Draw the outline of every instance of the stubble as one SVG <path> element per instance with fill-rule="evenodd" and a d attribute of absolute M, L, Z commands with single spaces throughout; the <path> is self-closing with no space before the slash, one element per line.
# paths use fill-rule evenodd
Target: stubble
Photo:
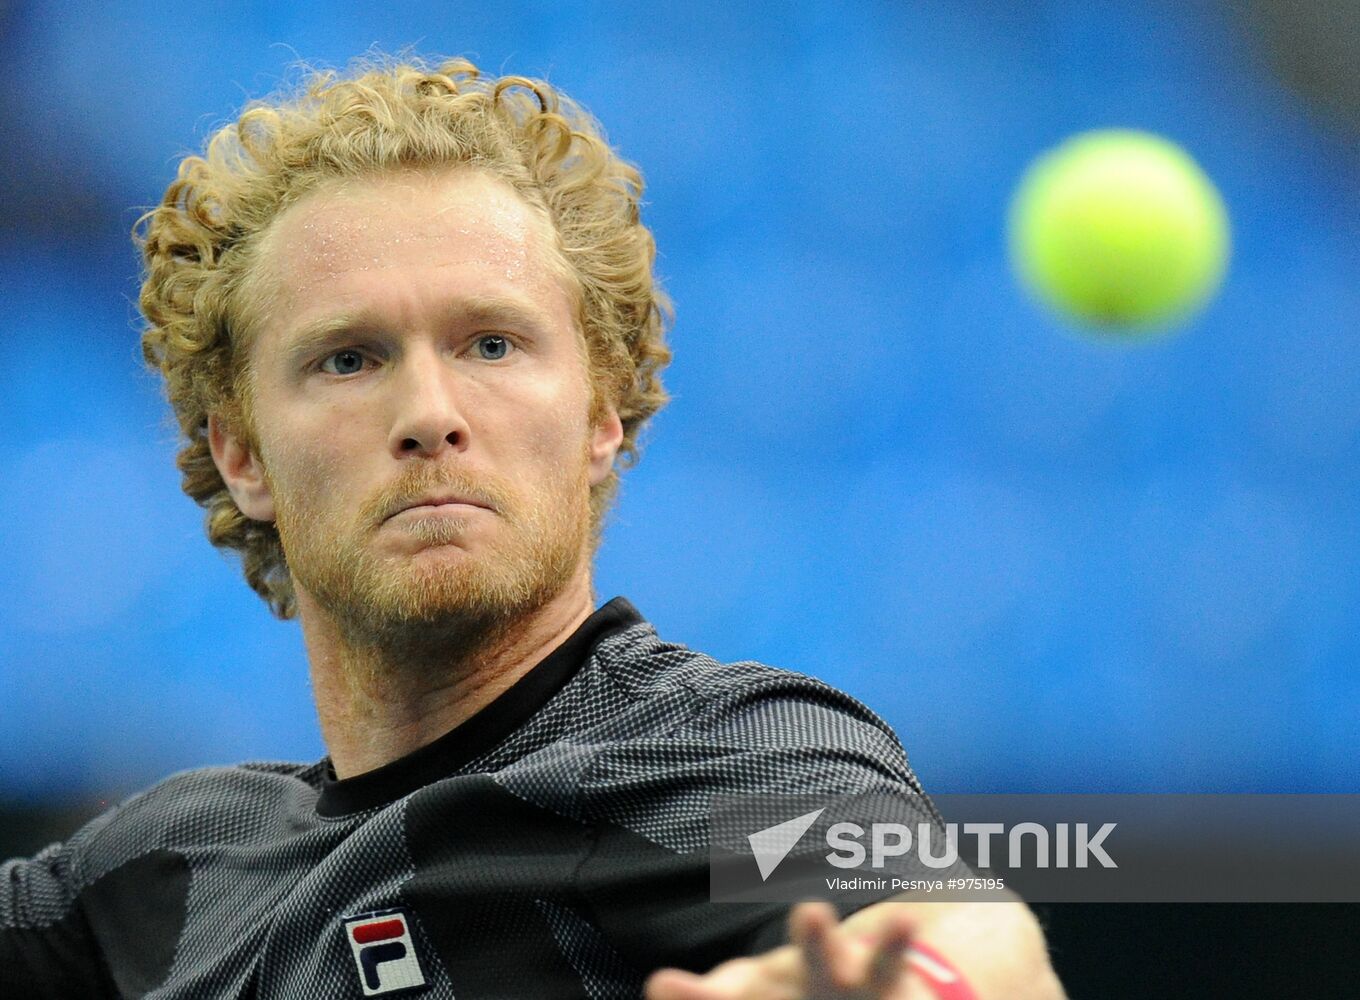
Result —
<path fill-rule="evenodd" d="M 446 670 L 502 642 L 522 623 L 566 588 L 579 566 L 591 528 L 587 458 L 584 454 L 574 468 L 556 468 L 548 484 L 531 490 L 485 476 L 472 477 L 457 469 L 420 465 L 363 504 L 358 513 L 317 509 L 324 504 L 311 490 L 274 492 L 278 529 L 291 574 L 329 616 L 352 655 L 344 657 L 366 676 L 350 678 L 366 686 L 401 679 L 390 674 L 418 674 L 430 669 Z M 470 513 L 467 518 L 413 519 L 396 527 L 386 519 L 405 504 L 436 491 L 449 491 L 486 503 L 495 513 Z M 412 555 L 381 551 L 379 535 L 396 529 L 416 538 L 420 548 Z M 491 533 L 472 520 L 496 517 Z"/>

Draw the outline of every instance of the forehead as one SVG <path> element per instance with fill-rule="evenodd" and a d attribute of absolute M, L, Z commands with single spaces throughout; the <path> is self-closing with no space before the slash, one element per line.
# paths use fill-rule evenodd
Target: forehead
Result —
<path fill-rule="evenodd" d="M 343 310 L 410 307 L 412 294 L 453 299 L 470 296 L 516 299 L 551 314 L 550 318 L 572 324 L 570 285 L 550 222 L 505 182 L 474 168 L 457 168 L 440 172 L 405 172 L 372 178 L 331 182 L 306 194 L 281 215 L 266 234 L 258 260 L 259 298 L 269 304 L 257 327 L 261 333 L 282 336 L 301 323 Z"/>

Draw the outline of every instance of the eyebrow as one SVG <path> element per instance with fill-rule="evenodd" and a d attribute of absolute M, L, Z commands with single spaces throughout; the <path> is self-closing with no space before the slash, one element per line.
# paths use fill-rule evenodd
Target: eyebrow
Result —
<path fill-rule="evenodd" d="M 355 335 L 389 326 L 377 313 L 367 309 L 347 311 L 309 321 L 285 337 L 285 360 L 291 367 L 310 355 L 349 335 Z M 445 322 L 526 328 L 531 332 L 543 332 L 551 327 L 551 321 L 541 310 L 514 299 L 491 296 L 468 296 L 456 300 L 444 311 Z"/>

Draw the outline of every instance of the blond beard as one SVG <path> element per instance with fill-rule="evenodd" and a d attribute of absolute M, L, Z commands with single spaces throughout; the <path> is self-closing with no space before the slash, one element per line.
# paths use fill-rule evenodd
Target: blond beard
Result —
<path fill-rule="evenodd" d="M 402 680 L 394 672 L 414 678 L 432 668 L 449 670 L 503 641 L 521 623 L 562 591 L 578 569 L 591 529 L 588 465 L 585 459 L 573 470 L 560 469 L 552 487 L 527 494 L 481 476 L 475 481 L 459 472 L 421 467 L 363 505 L 355 519 L 335 515 L 320 521 L 302 500 L 286 492 L 274 494 L 278 529 L 292 577 L 326 611 L 353 655 L 345 658 L 359 675 L 350 679 L 366 687 Z M 377 556 L 372 542 L 385 517 L 400 504 L 436 490 L 447 490 L 487 502 L 501 521 L 493 543 L 455 559 Z M 468 519 L 425 519 L 404 527 L 430 546 L 456 544 L 468 533 Z"/>

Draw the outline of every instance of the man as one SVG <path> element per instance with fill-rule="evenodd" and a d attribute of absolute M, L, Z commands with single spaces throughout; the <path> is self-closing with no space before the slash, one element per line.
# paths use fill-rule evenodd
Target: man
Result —
<path fill-rule="evenodd" d="M 708 899 L 707 805 L 715 792 L 922 792 L 892 731 L 866 707 L 814 679 L 753 663 L 724 664 L 662 639 L 622 597 L 596 609 L 589 570 L 621 459 L 635 457 L 638 431 L 663 402 L 665 297 L 652 281 L 652 237 L 639 220 L 640 176 L 611 151 L 588 116 L 541 81 L 482 79 L 468 62 L 374 66 L 350 79 L 316 76 L 298 98 L 254 107 L 183 164 L 161 205 L 145 219 L 144 354 L 163 375 L 186 441 L 179 457 L 186 492 L 206 508 L 209 539 L 241 554 L 246 579 L 280 617 L 300 619 L 328 758 L 314 765 L 256 764 L 185 772 L 128 801 L 31 860 L 7 863 L 0 895 L 0 996 L 355 997 L 411 992 L 443 997 L 806 997 L 1059 997 L 1035 922 L 1022 905 L 917 902 L 716 905 Z M 912 943 L 944 973 L 935 982 L 906 956 Z"/>

